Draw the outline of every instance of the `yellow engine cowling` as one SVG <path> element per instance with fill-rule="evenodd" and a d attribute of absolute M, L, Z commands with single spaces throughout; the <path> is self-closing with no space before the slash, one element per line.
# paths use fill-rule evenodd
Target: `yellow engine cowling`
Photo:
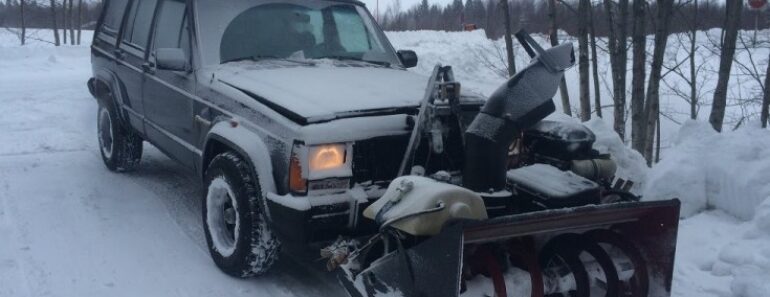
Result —
<path fill-rule="evenodd" d="M 379 221 L 409 234 L 417 236 L 433 236 L 438 234 L 447 222 L 458 219 L 484 220 L 488 218 L 483 199 L 474 192 L 461 187 L 436 181 L 428 178 L 416 176 L 406 176 L 398 178 L 392 182 L 384 195 L 364 211 L 364 216 L 370 219 Z"/>

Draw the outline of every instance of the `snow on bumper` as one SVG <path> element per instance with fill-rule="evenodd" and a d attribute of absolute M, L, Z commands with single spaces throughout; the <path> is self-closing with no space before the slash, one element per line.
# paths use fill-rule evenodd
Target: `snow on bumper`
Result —
<path fill-rule="evenodd" d="M 280 195 L 268 193 L 266 197 L 274 229 L 282 241 L 301 242 L 315 242 L 333 239 L 342 234 L 347 235 L 364 234 L 374 230 L 374 223 L 362 218 L 361 214 L 365 208 L 384 193 L 385 189 L 377 187 L 366 188 L 358 185 L 341 193 L 325 195 L 310 195 L 306 196 Z"/>

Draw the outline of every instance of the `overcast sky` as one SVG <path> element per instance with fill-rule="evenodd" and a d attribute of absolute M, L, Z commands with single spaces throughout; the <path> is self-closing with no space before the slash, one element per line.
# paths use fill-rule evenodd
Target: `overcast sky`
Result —
<path fill-rule="evenodd" d="M 421 0 L 401 0 L 402 9 L 407 9 L 421 2 Z M 374 14 L 376 9 L 377 0 L 359 0 L 365 3 L 370 11 Z M 380 9 L 382 13 L 389 7 L 394 0 L 379 0 Z M 438 4 L 443 6 L 448 4 L 452 2 L 452 0 L 429 0 L 429 3 L 434 4 Z"/>

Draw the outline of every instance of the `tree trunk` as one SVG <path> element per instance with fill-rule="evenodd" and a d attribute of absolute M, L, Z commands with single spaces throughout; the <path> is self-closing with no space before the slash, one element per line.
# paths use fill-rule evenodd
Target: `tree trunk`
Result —
<path fill-rule="evenodd" d="M 736 49 L 736 45 L 738 30 L 740 25 L 743 6 L 742 0 L 732 0 L 727 2 L 727 12 L 724 29 L 724 38 L 722 44 L 722 52 L 720 58 L 720 65 L 717 84 L 714 94 L 712 109 L 709 120 L 715 130 L 721 132 L 723 125 L 727 100 L 727 92 L 733 60 Z"/>
<path fill-rule="evenodd" d="M 766 73 L 764 93 L 762 106 L 761 113 L 761 122 L 762 128 L 768 128 L 768 120 L 770 120 L 770 63 L 768 63 L 768 67 Z"/>
<path fill-rule="evenodd" d="M 68 19 L 70 38 L 70 44 L 74 45 L 75 43 L 75 34 L 74 9 L 73 11 L 74 0 L 69 0 L 68 15 Z"/>
<path fill-rule="evenodd" d="M 55 46 L 59 46 L 61 45 L 60 38 L 58 30 L 57 20 L 56 5 L 55 0 L 50 0 L 50 7 L 52 19 L 52 28 L 54 36 L 54 42 Z"/>
<path fill-rule="evenodd" d="M 591 52 L 592 56 L 592 68 L 593 80 L 595 109 L 596 111 L 597 117 L 601 118 L 603 117 L 602 112 L 601 97 L 599 77 L 598 66 L 598 60 L 595 27 L 594 20 L 593 7 L 589 7 L 589 16 L 590 20 L 589 27 Z"/>
<path fill-rule="evenodd" d="M 62 18 L 62 28 L 63 44 L 67 44 L 68 43 L 68 39 L 67 32 L 68 27 L 67 6 L 67 0 L 62 0 L 62 14 L 61 12 Z"/>
<path fill-rule="evenodd" d="M 633 50 L 633 67 L 631 108 L 632 120 L 632 147 L 640 153 L 644 153 L 645 139 L 645 119 L 644 115 L 645 97 L 646 63 L 646 4 L 644 0 L 633 0 L 633 32 L 632 36 Z"/>
<path fill-rule="evenodd" d="M 589 79 L 590 74 L 589 65 L 588 32 L 588 18 L 589 0 L 579 0 L 578 17 L 578 32 L 579 54 L 579 77 L 580 101 L 580 117 L 582 121 L 589 121 L 591 118 L 590 94 Z"/>
<path fill-rule="evenodd" d="M 504 13 L 505 35 L 506 51 L 508 63 L 508 70 L 509 76 L 513 77 L 516 73 L 515 56 L 514 57 L 512 34 L 513 36 L 509 5 L 508 4 L 508 0 L 501 0 L 501 7 Z"/>
<path fill-rule="evenodd" d="M 628 0 L 620 0 L 618 3 L 618 11 L 619 17 L 616 25 L 611 0 L 604 0 L 604 5 L 608 23 L 608 43 L 613 85 L 613 98 L 614 106 L 613 110 L 614 118 L 614 129 L 621 139 L 625 141 L 626 127 L 626 88 L 627 66 L 627 29 L 628 7 Z"/>
<path fill-rule="evenodd" d="M 697 92 L 697 72 L 695 57 L 697 46 L 698 14 L 698 0 L 694 0 L 692 21 L 689 34 L 690 34 L 690 51 L 689 55 L 690 71 L 690 114 L 692 120 L 697 120 L 698 114 L 697 104 L 699 100 Z"/>
<path fill-rule="evenodd" d="M 548 15 L 551 23 L 550 34 L 549 38 L 552 46 L 558 46 L 558 28 L 556 18 L 557 20 L 557 11 L 556 0 L 548 0 L 549 11 Z M 564 113 L 569 116 L 572 116 L 571 107 L 569 97 L 568 88 L 566 82 L 566 78 L 562 78 L 560 85 L 560 93 L 563 110 Z"/>
<path fill-rule="evenodd" d="M 656 132 L 655 151 L 655 164 L 659 163 L 660 161 L 661 141 L 661 124 L 660 117 L 657 118 L 656 128 Z"/>
<path fill-rule="evenodd" d="M 82 23 L 83 19 L 82 17 L 83 9 L 83 0 L 78 0 L 78 4 L 77 23 L 77 45 L 81 44 L 82 27 Z"/>
<path fill-rule="evenodd" d="M 26 0 L 20 0 L 20 16 L 21 30 L 21 34 L 20 38 L 21 44 L 23 47 L 26 43 L 26 27 L 25 12 Z"/>
<path fill-rule="evenodd" d="M 614 86 L 614 91 L 616 95 L 614 115 L 615 117 L 615 131 L 622 131 L 620 139 L 625 140 L 626 130 L 626 118 L 627 88 L 626 84 L 627 80 L 628 48 L 627 44 L 629 12 L 629 0 L 619 0 L 618 8 L 620 11 L 620 19 L 618 23 L 617 46 L 617 65 L 618 72 L 614 75 L 617 82 Z"/>
<path fill-rule="evenodd" d="M 649 81 L 648 85 L 647 96 L 645 103 L 645 116 L 647 120 L 645 131 L 646 131 L 645 140 L 645 150 L 644 155 L 648 162 L 648 165 L 652 165 L 654 156 L 653 151 L 653 145 L 655 141 L 655 128 L 659 121 L 659 104 L 660 82 L 662 78 L 662 66 L 668 39 L 671 14 L 673 7 L 673 0 L 659 0 L 657 5 L 656 28 L 653 54 Z"/>

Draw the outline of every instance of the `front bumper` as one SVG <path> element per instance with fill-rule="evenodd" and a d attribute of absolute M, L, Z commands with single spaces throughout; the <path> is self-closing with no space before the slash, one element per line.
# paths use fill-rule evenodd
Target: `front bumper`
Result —
<path fill-rule="evenodd" d="M 269 193 L 267 197 L 268 214 L 271 221 L 273 230 L 277 233 L 278 238 L 283 242 L 299 244 L 328 241 L 336 239 L 341 235 L 355 237 L 375 233 L 377 229 L 373 221 L 367 219 L 362 216 L 363 210 L 384 194 L 386 189 L 375 186 L 367 187 L 357 185 L 343 193 L 300 197 L 289 195 L 280 196 L 275 194 Z"/>

